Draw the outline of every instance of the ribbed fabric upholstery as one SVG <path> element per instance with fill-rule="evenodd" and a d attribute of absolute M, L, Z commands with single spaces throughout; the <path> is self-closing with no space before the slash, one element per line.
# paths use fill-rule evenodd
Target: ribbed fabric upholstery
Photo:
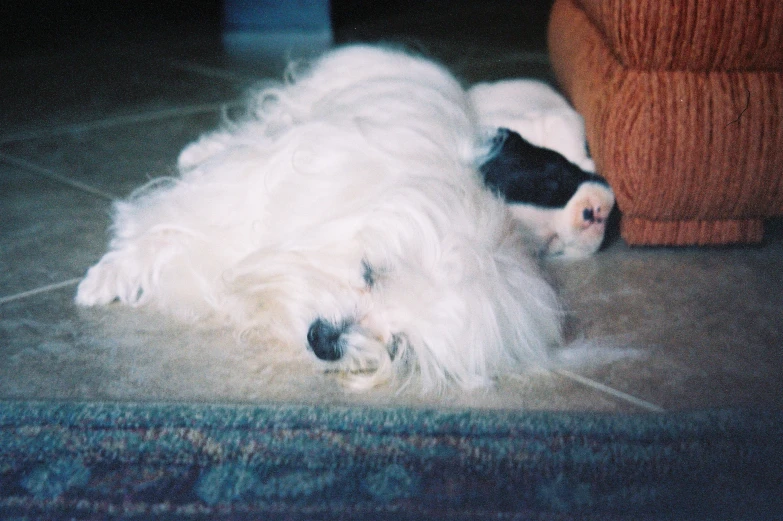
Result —
<path fill-rule="evenodd" d="M 783 58 L 783 3 L 778 0 L 575 0 L 575 4 L 586 13 L 589 19 L 606 38 L 609 46 L 624 66 L 640 69 L 657 70 L 744 70 L 779 69 Z"/>
<path fill-rule="evenodd" d="M 589 145 L 599 171 L 613 186 L 622 215 L 621 234 L 630 244 L 720 244 L 761 241 L 764 217 L 783 214 L 783 3 L 778 0 L 678 0 L 639 1 L 609 0 L 556 0 L 550 19 L 549 46 L 553 67 L 563 90 L 584 117 Z"/>

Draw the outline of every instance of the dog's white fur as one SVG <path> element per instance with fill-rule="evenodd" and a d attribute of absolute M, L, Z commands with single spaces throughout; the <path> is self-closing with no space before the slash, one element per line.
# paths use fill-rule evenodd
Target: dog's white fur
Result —
<path fill-rule="evenodd" d="M 494 82 L 477 84 L 468 89 L 469 98 L 483 126 L 494 128 L 504 127 L 515 131 L 532 144 L 557 151 L 567 159 L 584 170 L 591 172 L 595 171 L 594 163 L 587 153 L 584 120 L 580 114 L 570 105 L 566 99 L 545 82 L 529 79 L 511 79 Z"/>
<path fill-rule="evenodd" d="M 429 61 L 405 53 L 365 46 L 350 46 L 330 52 L 304 71 L 294 72 L 288 82 L 258 91 L 249 118 L 207 135 L 184 149 L 179 158 L 179 177 L 152 182 L 115 206 L 110 251 L 89 271 L 77 290 L 76 303 L 88 306 L 118 301 L 134 306 L 147 305 L 192 321 L 213 315 L 280 348 L 306 349 L 309 326 L 318 318 L 343 327 L 344 356 L 336 364 L 352 387 L 363 388 L 392 380 L 399 384 L 415 379 L 425 391 L 455 385 L 464 389 L 486 385 L 496 375 L 548 364 L 550 349 L 561 342 L 561 313 L 555 293 L 540 274 L 529 252 L 528 237 L 501 201 L 484 188 L 476 169 L 483 136 L 466 92 L 448 72 Z"/>

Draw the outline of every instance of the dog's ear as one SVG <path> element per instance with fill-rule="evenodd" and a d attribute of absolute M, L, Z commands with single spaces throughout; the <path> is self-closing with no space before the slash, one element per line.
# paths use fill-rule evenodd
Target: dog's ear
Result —
<path fill-rule="evenodd" d="M 569 161 L 561 154 L 553 150 L 537 146 L 524 139 L 519 133 L 501 127 L 491 141 L 487 158 L 480 168 L 486 186 L 510 203 L 523 203 L 541 207 L 558 208 L 564 207 L 576 192 L 581 184 L 588 181 L 607 184 L 602 177 L 585 171 Z"/>

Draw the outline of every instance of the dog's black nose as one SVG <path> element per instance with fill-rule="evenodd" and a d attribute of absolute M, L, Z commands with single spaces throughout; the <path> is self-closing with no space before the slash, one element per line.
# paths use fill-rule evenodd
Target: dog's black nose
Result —
<path fill-rule="evenodd" d="M 343 354 L 343 347 L 341 338 L 344 328 L 343 326 L 337 326 L 323 319 L 317 318 L 310 326 L 307 335 L 307 340 L 314 354 L 320 359 L 326 361 L 335 361 L 340 359 Z"/>

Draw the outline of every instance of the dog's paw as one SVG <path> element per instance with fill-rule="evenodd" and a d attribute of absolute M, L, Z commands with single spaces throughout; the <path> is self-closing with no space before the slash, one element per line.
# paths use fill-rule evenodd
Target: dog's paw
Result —
<path fill-rule="evenodd" d="M 602 244 L 605 234 L 608 217 L 615 203 L 614 195 L 610 187 L 601 183 L 587 182 L 582 184 L 567 204 L 559 217 L 557 227 L 559 241 L 557 253 L 563 256 L 573 258 L 586 257 L 596 252 Z"/>
<path fill-rule="evenodd" d="M 75 300 L 78 305 L 89 306 L 104 305 L 116 300 L 132 304 L 138 303 L 141 297 L 141 286 L 139 277 L 134 277 L 131 273 L 128 266 L 123 266 L 119 259 L 114 258 L 108 253 L 100 262 L 89 269 L 85 277 L 78 285 Z"/>

